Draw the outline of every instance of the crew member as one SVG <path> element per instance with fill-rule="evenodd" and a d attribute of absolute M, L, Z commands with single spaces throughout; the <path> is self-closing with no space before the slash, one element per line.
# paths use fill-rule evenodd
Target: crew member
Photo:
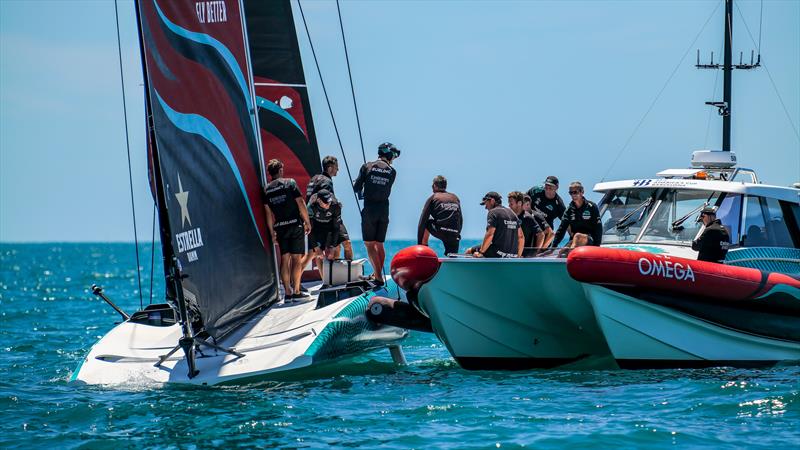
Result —
<path fill-rule="evenodd" d="M 560 219 L 563 215 L 566 209 L 563 201 L 557 192 L 559 184 L 559 179 L 555 176 L 548 176 L 545 181 L 543 186 L 535 186 L 528 190 L 527 194 L 531 197 L 533 208 L 540 211 L 545 214 L 547 221 L 551 228 L 555 229 L 554 222 L 556 218 Z"/>
<path fill-rule="evenodd" d="M 524 246 L 524 236 L 517 215 L 510 209 L 502 206 L 502 198 L 497 192 L 491 191 L 484 196 L 481 203 L 488 211 L 487 218 L 487 229 L 482 243 L 477 249 L 473 247 L 468 250 L 475 257 L 498 257 L 513 258 L 521 256 Z"/>
<path fill-rule="evenodd" d="M 334 260 L 338 249 L 341 213 L 341 205 L 329 190 L 321 189 L 311 195 L 308 204 L 308 212 L 311 223 L 311 232 L 309 236 L 309 247 L 322 277 L 322 259 Z"/>
<path fill-rule="evenodd" d="M 705 227 L 701 235 L 692 242 L 692 249 L 698 252 L 697 260 L 704 261 L 721 263 L 725 259 L 730 243 L 729 233 L 716 216 L 716 211 L 715 207 L 708 206 L 701 211 L 700 218 Z"/>
<path fill-rule="evenodd" d="M 360 167 L 358 176 L 354 183 L 354 190 L 364 201 L 364 206 L 362 210 L 362 234 L 370 262 L 374 272 L 371 278 L 379 284 L 384 284 L 383 269 L 385 258 L 384 243 L 389 221 L 389 198 L 396 175 L 396 171 L 392 166 L 392 161 L 400 155 L 400 150 L 390 143 L 386 142 L 379 145 L 378 150 L 378 160 L 366 163 Z"/>
<path fill-rule="evenodd" d="M 459 198 L 454 194 L 447 192 L 447 181 L 444 176 L 438 175 L 433 179 L 432 186 L 433 193 L 427 200 L 423 207 L 418 226 L 417 241 L 419 245 L 428 245 L 430 234 L 441 240 L 444 245 L 445 254 L 453 254 L 458 252 L 463 220 L 460 202 Z"/>
<path fill-rule="evenodd" d="M 602 226 L 598 208 L 595 203 L 584 198 L 584 189 L 581 183 L 576 181 L 570 184 L 569 191 L 572 200 L 564 214 L 551 246 L 556 248 L 569 228 L 571 240 L 566 247 L 573 248 L 586 245 L 600 246 L 602 238 Z"/>
<path fill-rule="evenodd" d="M 311 228 L 305 204 L 301 193 L 294 179 L 288 178 L 283 178 L 283 163 L 276 159 L 271 159 L 268 164 L 267 170 L 272 180 L 264 189 L 264 202 L 266 210 L 268 229 L 273 238 L 278 244 L 281 255 L 280 274 L 285 293 L 287 299 L 301 300 L 308 297 L 307 293 L 301 291 L 300 282 L 303 268 L 302 261 L 305 251 L 304 234 L 308 234 Z"/>
<path fill-rule="evenodd" d="M 508 196 L 509 207 L 517 216 L 520 221 L 521 227 L 524 237 L 524 247 L 531 247 L 540 248 L 543 243 L 545 235 L 533 215 L 524 209 L 524 194 L 519 191 L 512 191 Z"/>
<path fill-rule="evenodd" d="M 307 193 L 306 198 L 310 199 L 312 195 L 322 189 L 327 189 L 333 196 L 337 203 L 341 204 L 336 198 L 332 178 L 337 175 L 339 170 L 338 161 L 336 157 L 329 155 L 322 158 L 322 173 L 315 175 L 311 178 L 307 187 Z M 339 224 L 339 230 L 338 234 L 340 242 L 344 249 L 344 258 L 348 260 L 353 260 L 353 250 L 349 234 L 343 222 L 340 217 Z M 338 249 L 336 255 L 338 258 Z"/>
<path fill-rule="evenodd" d="M 546 248 L 550 246 L 554 236 L 554 231 L 547 221 L 544 213 L 536 209 L 532 208 L 532 198 L 526 194 L 523 197 L 523 206 L 524 210 L 532 215 L 543 232 L 544 236 L 543 242 L 539 248 Z"/>

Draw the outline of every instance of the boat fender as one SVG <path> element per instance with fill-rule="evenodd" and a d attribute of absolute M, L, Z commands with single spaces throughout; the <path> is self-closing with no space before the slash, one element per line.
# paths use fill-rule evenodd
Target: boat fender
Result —
<path fill-rule="evenodd" d="M 397 300 L 385 297 L 376 296 L 371 299 L 365 313 L 366 317 L 371 321 L 378 324 L 393 326 L 400 328 L 433 333 L 430 319 L 421 314 L 418 310 L 411 305 L 401 300 Z"/>
<path fill-rule="evenodd" d="M 438 271 L 440 264 L 437 254 L 429 247 L 421 245 L 417 245 L 401 249 L 393 258 L 390 265 L 392 279 L 402 288 L 407 291 L 417 290 L 425 283 L 432 279 Z"/>

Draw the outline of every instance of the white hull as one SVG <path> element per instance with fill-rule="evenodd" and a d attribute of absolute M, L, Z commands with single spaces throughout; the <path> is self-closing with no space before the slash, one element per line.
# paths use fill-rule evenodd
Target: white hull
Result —
<path fill-rule="evenodd" d="M 434 331 L 461 366 L 470 369 L 522 369 L 536 367 L 552 367 L 575 362 L 603 365 L 613 361 L 581 286 L 567 274 L 565 258 L 486 259 L 446 259 L 434 278 L 422 287 L 418 296 L 421 309 L 430 317 Z"/>
<path fill-rule="evenodd" d="M 800 361 L 800 343 L 757 336 L 717 325 L 668 308 L 637 299 L 600 286 L 584 284 L 583 288 L 594 309 L 599 324 L 615 359 L 622 367 L 700 367 L 721 365 L 754 366 L 770 364 L 780 361 Z"/>
<path fill-rule="evenodd" d="M 202 347 L 196 361 L 198 375 L 190 379 L 184 353 L 180 350 L 156 368 L 155 363 L 176 345 L 181 335 L 180 327 L 176 325 L 161 327 L 129 322 L 120 323 L 94 345 L 87 356 L 73 374 L 72 380 L 89 384 L 182 383 L 206 385 L 252 381 L 279 373 L 303 368 L 340 357 L 390 345 L 406 336 L 407 332 L 398 328 L 375 325 L 367 321 L 363 313 L 372 294 L 365 294 L 358 297 L 350 298 L 316 309 L 317 300 L 301 304 L 276 305 L 258 314 L 217 344 L 223 347 L 233 349 L 245 355 L 241 357 Z"/>

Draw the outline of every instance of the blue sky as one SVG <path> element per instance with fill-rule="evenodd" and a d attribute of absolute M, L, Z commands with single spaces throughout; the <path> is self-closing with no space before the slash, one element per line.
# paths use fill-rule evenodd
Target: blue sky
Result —
<path fill-rule="evenodd" d="M 648 177 L 665 168 L 687 166 L 692 149 L 720 147 L 721 119 L 702 102 L 721 99 L 721 74 L 714 94 L 716 72 L 694 69 L 697 48 L 706 60 L 710 51 L 721 57 L 723 7 L 716 1 L 437 1 L 342 1 L 342 9 L 368 159 L 381 141 L 389 140 L 404 150 L 395 165 L 399 173 L 392 196 L 390 238 L 414 237 L 417 218 L 434 175 L 444 174 L 464 204 L 466 237 L 477 237 L 483 233 L 485 213 L 478 204 L 485 191 L 525 190 L 551 174 L 591 186 L 602 179 Z M 133 236 L 113 1 L 28 1 L 4 0 L 0 2 L 0 241 L 131 241 Z M 734 72 L 733 148 L 743 166 L 756 168 L 765 182 L 784 186 L 800 180 L 800 92 L 800 0 L 765 1 L 761 38 L 764 69 Z M 362 161 L 334 1 L 307 1 L 303 4 L 353 172 Z M 141 74 L 131 1 L 119 1 L 120 20 L 139 237 L 149 239 L 153 208 L 146 180 Z M 306 70 L 321 153 L 341 157 L 314 66 L 307 59 Z M 754 39 L 758 41 L 760 1 L 737 1 Z M 755 49 L 738 11 L 734 13 L 734 52 Z M 351 196 L 339 194 L 345 202 L 345 219 L 354 238 L 359 236 L 358 216 Z M 611 165 L 674 69 L 674 75 L 615 165 Z M 344 169 L 336 181 L 337 192 L 348 190 Z M 690 45 L 716 7 L 716 11 L 694 45 Z M 310 57 L 305 37 L 301 35 L 301 50 Z"/>

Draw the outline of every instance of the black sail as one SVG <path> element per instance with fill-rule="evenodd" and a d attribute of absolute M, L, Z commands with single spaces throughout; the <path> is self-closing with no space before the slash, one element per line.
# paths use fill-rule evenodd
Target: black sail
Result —
<path fill-rule="evenodd" d="M 260 150 L 255 116 L 251 113 L 254 104 L 240 2 L 236 0 L 205 2 L 165 0 L 140 0 L 139 5 L 145 71 L 155 139 L 153 154 L 158 160 L 163 190 L 160 197 L 166 206 L 171 245 L 186 277 L 182 283 L 185 296 L 192 309 L 199 313 L 206 331 L 215 338 L 222 337 L 251 315 L 277 299 L 277 285 L 273 244 L 265 230 L 266 220 L 261 198 Z"/>
<path fill-rule="evenodd" d="M 294 178 L 304 194 L 309 177 L 321 171 L 319 150 L 316 139 L 295 26 L 289 0 L 273 0 L 269 1 L 245 0 L 244 5 L 258 111 L 261 137 L 265 161 L 276 158 L 284 162 L 284 176 Z"/>

